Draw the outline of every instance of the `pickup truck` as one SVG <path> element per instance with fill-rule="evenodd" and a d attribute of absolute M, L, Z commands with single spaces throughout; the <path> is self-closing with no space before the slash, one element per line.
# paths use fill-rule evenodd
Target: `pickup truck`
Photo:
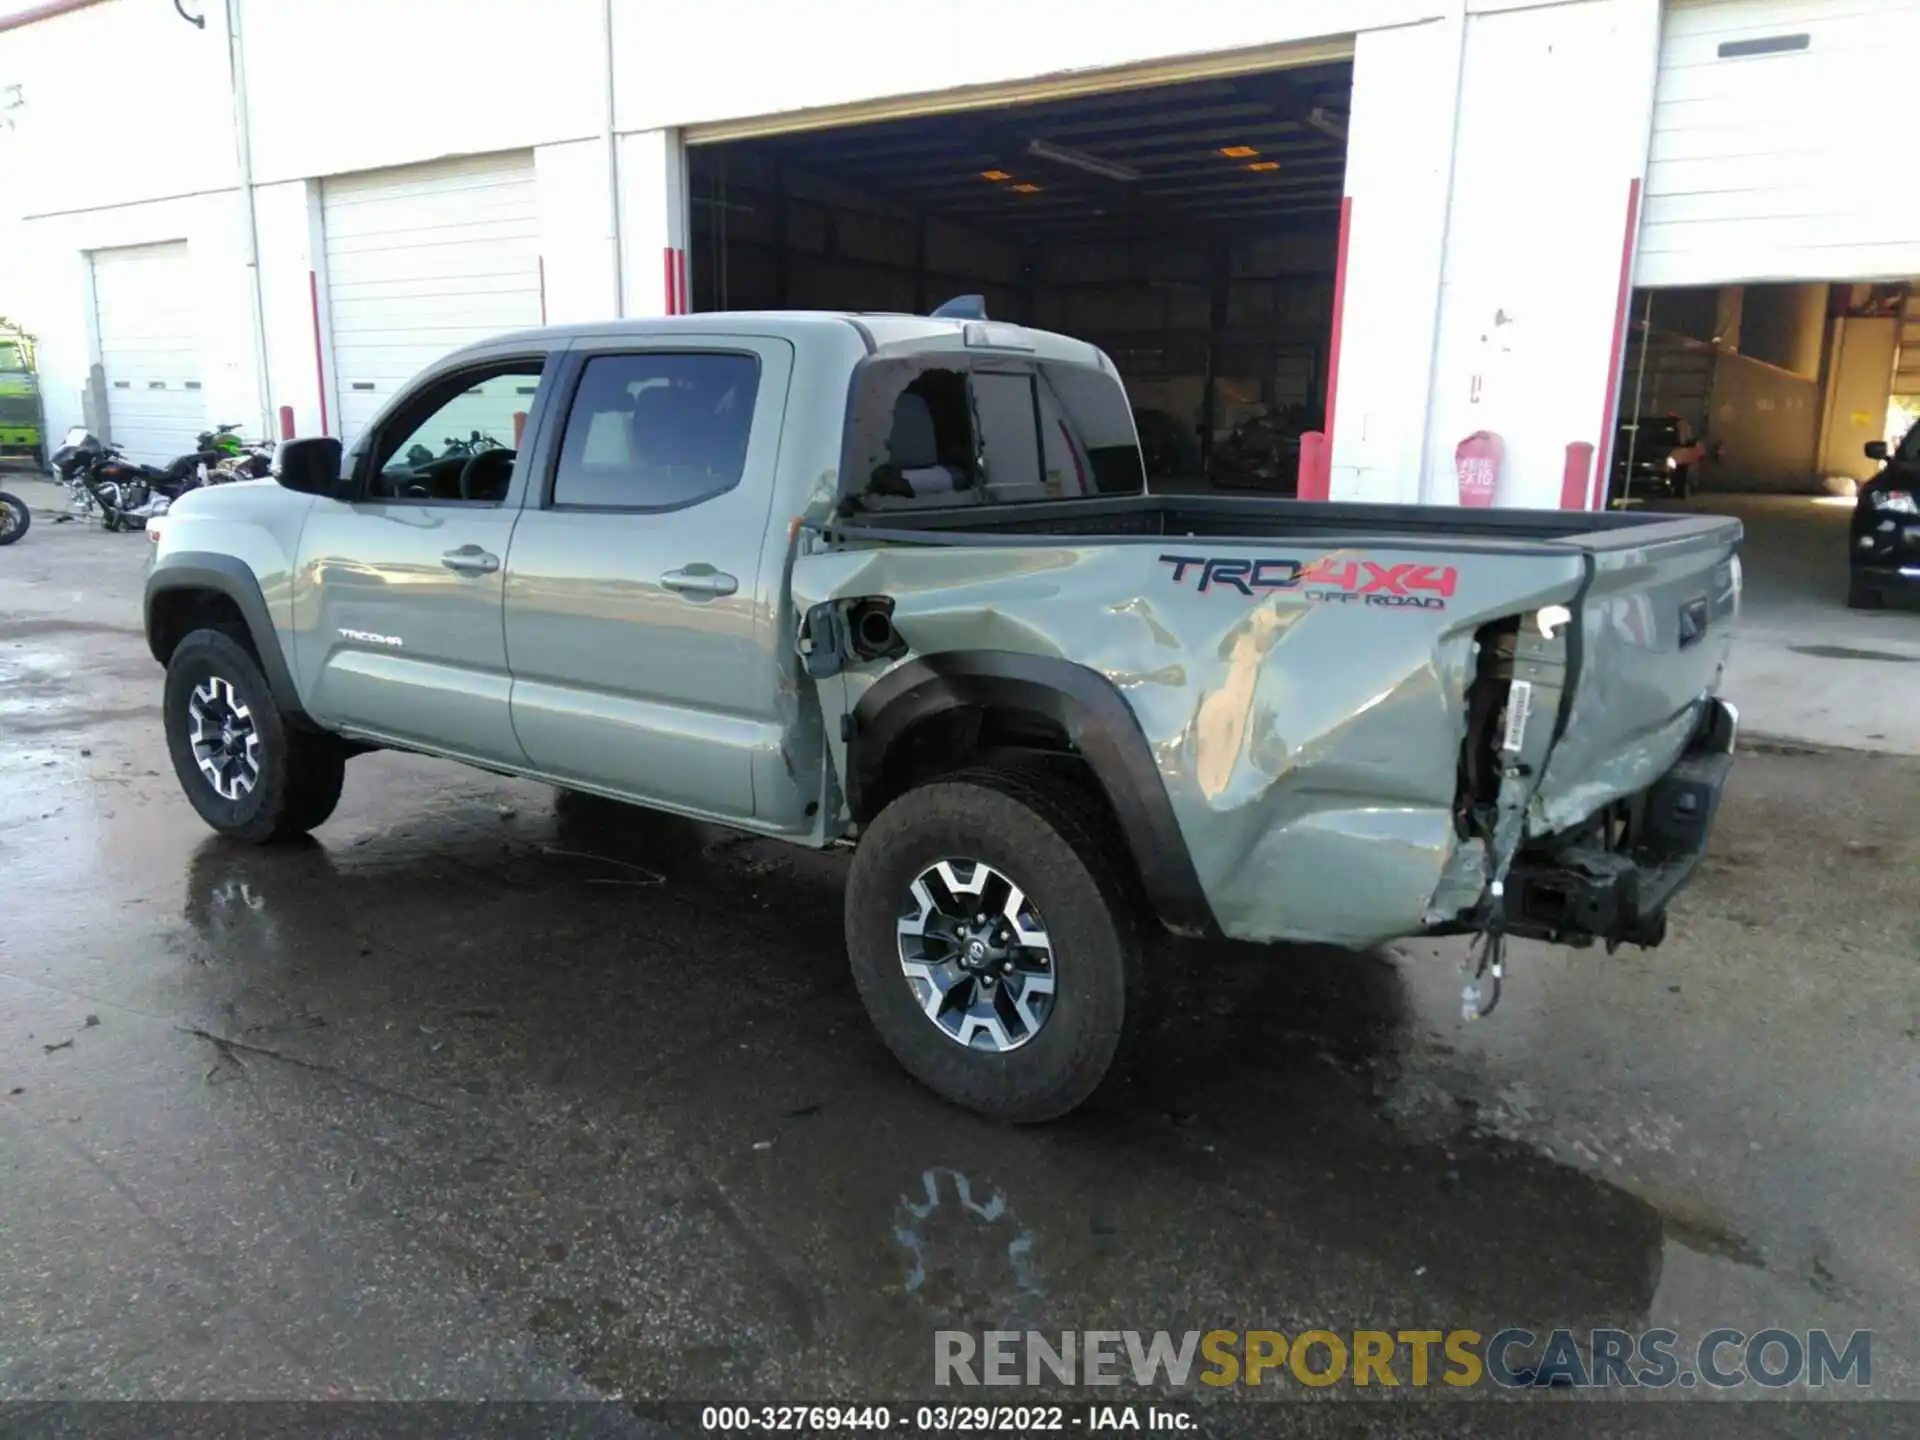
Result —
<path fill-rule="evenodd" d="M 1518 936 L 1569 944 L 1658 944 L 1668 903 L 1701 856 L 1734 747 L 1734 711 L 1715 697 L 1740 599 L 1737 521 L 1697 516 L 1468 510 L 1149 493 L 1125 388 L 1106 355 L 1070 338 L 980 319 L 781 312 L 708 314 L 518 332 L 453 353 L 409 384 L 344 454 L 338 439 L 286 441 L 275 478 L 191 492 L 154 526 L 143 618 L 152 655 L 165 666 L 165 738 L 186 797 L 216 831 L 258 843 L 313 830 L 334 810 L 348 758 L 374 748 L 414 751 L 815 847 L 852 844 L 844 929 L 856 985 L 883 1039 L 907 1070 L 951 1101 L 1016 1122 L 1060 1116 L 1093 1093 L 1130 1030 L 1163 933 L 1362 947 L 1409 935 Z"/>

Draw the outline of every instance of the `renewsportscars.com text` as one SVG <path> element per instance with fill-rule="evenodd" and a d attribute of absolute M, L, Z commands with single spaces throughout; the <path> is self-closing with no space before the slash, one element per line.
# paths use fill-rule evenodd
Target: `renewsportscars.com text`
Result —
<path fill-rule="evenodd" d="M 1001 1332 L 936 1331 L 933 1380 L 937 1386 L 1085 1385 L 1244 1386 L 1472 1387 L 1487 1384 L 1507 1388 L 1729 1388 L 1750 1383 L 1769 1388 L 1871 1385 L 1872 1332 L 1714 1329 L 1689 1344 L 1671 1329 L 1534 1332 L 1510 1327 L 1485 1336 L 1474 1330 L 1308 1330 L 1289 1335 L 1274 1330 Z"/>

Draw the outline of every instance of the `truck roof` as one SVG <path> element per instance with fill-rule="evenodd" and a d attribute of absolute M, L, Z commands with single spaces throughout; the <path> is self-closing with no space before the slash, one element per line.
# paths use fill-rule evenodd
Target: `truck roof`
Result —
<path fill-rule="evenodd" d="M 830 329 L 838 335 L 851 327 L 863 335 L 870 351 L 960 349 L 1009 351 L 1054 361 L 1096 366 L 1118 375 L 1110 360 L 1094 345 L 1056 333 L 1002 321 L 935 317 L 878 312 L 779 310 L 775 311 L 721 311 L 671 316 L 617 318 L 508 332 L 482 343 L 490 347 L 507 340 L 553 342 L 588 336 L 598 340 L 630 334 L 636 337 L 681 333 L 691 336 L 736 333 L 745 325 L 760 333 L 799 342 Z"/>

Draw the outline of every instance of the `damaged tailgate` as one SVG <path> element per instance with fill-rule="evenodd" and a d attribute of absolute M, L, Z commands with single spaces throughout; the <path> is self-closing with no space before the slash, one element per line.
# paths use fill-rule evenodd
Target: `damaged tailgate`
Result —
<path fill-rule="evenodd" d="M 1730 649 L 1741 589 L 1740 522 L 1722 517 L 1676 516 L 1670 524 L 1595 534 L 1579 542 L 1590 556 L 1590 577 L 1578 601 L 1566 659 L 1575 678 L 1563 723 L 1531 802 L 1528 830 L 1534 834 L 1558 833 L 1613 802 L 1646 789 L 1670 769 L 1685 749 L 1697 725 L 1701 701 L 1717 690 Z"/>

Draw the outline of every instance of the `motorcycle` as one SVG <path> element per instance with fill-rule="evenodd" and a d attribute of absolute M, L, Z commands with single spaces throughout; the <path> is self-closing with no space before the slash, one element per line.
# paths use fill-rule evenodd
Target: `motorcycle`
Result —
<path fill-rule="evenodd" d="M 0 547 L 12 544 L 26 534 L 31 522 L 31 512 L 26 503 L 11 493 L 0 491 Z"/>
<path fill-rule="evenodd" d="M 239 439 L 239 424 L 220 424 L 213 430 L 201 432 L 196 441 L 197 451 L 216 457 L 209 465 L 207 483 L 220 483 L 227 480 L 264 478 L 270 474 L 276 447 L 272 442 L 250 442 Z"/>
<path fill-rule="evenodd" d="M 470 457 L 490 450 L 506 448 L 501 441 L 474 429 L 468 438 L 445 437 L 443 450 L 437 456 L 425 446 L 417 442 L 410 446 L 403 459 L 410 468 L 417 468 L 455 457 Z"/>
<path fill-rule="evenodd" d="M 216 458 L 211 451 L 197 451 L 182 455 L 163 468 L 136 464 L 116 447 L 105 444 L 82 427 L 72 427 L 51 459 L 56 479 L 69 493 L 71 515 L 85 520 L 98 514 L 104 528 L 111 532 L 143 529 L 147 520 L 163 514 L 180 495 L 207 482 L 207 465 Z"/>

